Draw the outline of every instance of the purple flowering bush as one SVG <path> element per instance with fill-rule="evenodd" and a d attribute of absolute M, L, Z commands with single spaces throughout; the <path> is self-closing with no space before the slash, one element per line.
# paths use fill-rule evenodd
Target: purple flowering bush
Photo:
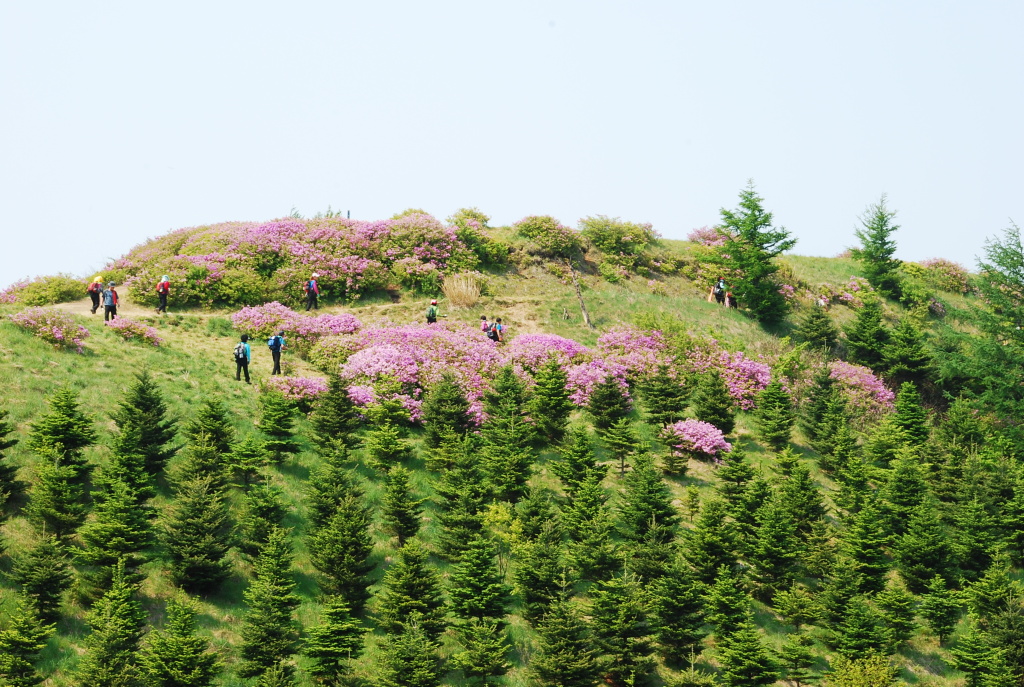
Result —
<path fill-rule="evenodd" d="M 106 327 L 127 341 L 136 341 L 158 347 L 162 344 L 163 340 L 154 328 L 136 321 L 119 317 L 117 319 L 105 322 Z"/>
<path fill-rule="evenodd" d="M 687 365 L 691 372 L 701 373 L 711 370 L 717 371 L 725 383 L 736 407 L 745 410 L 752 410 L 756 405 L 757 394 L 771 382 L 771 369 L 768 364 L 749 359 L 741 352 L 729 352 L 718 347 L 717 343 L 712 341 L 693 350 L 688 356 Z"/>
<path fill-rule="evenodd" d="M 598 358 L 587 362 L 569 366 L 566 371 L 570 402 L 579 407 L 586 407 L 594 388 L 608 379 L 613 378 L 622 390 L 623 395 L 627 400 L 631 399 L 627 377 L 627 370 L 623 365 Z"/>
<path fill-rule="evenodd" d="M 597 342 L 597 354 L 607 363 L 620 366 L 624 369 L 628 380 L 632 382 L 658 373 L 662 366 L 671 365 L 675 358 L 666 352 L 668 347 L 660 330 L 642 330 L 632 327 L 618 327 L 600 336 Z"/>
<path fill-rule="evenodd" d="M 831 378 L 835 380 L 845 396 L 850 411 L 858 427 L 862 428 L 876 421 L 893 410 L 895 396 L 869 368 L 841 361 L 833 361 L 829 366 Z"/>
<path fill-rule="evenodd" d="M 732 445 L 726 441 L 722 432 L 712 424 L 694 419 L 687 419 L 667 426 L 663 431 L 661 436 L 672 448 L 675 454 L 680 457 L 710 458 L 717 461 L 721 453 L 732 451 Z"/>
<path fill-rule="evenodd" d="M 711 248 L 715 248 L 723 246 L 726 241 L 726 236 L 721 230 L 716 227 L 703 226 L 692 230 L 687 237 L 688 240 L 699 245 Z"/>
<path fill-rule="evenodd" d="M 553 357 L 557 359 L 560 366 L 564 368 L 574 363 L 580 362 L 591 354 L 590 349 L 575 341 L 551 334 L 523 334 L 514 338 L 506 345 L 505 352 L 511 362 L 520 365 L 527 370 L 534 372 L 542 366 L 549 358 Z"/>
<path fill-rule="evenodd" d="M 86 296 L 86 285 L 80 280 L 66 274 L 58 274 L 20 280 L 0 292 L 0 303 L 17 303 L 29 306 L 42 306 L 74 301 Z"/>
<path fill-rule="evenodd" d="M 288 345 L 294 347 L 303 357 L 307 356 L 316 342 L 325 337 L 353 333 L 360 329 L 361 323 L 356 317 L 348 313 L 334 314 L 314 314 L 297 312 L 276 301 L 259 306 L 243 308 L 230 317 L 235 329 L 241 333 L 247 333 L 257 338 L 267 338 L 283 330 Z"/>
<path fill-rule="evenodd" d="M 76 323 L 71 314 L 63 311 L 42 307 L 32 307 L 23 311 L 9 316 L 12 322 L 28 331 L 59 349 L 69 349 L 73 348 L 79 353 L 83 352 L 83 340 L 89 336 L 89 330 L 83 326 Z"/>
<path fill-rule="evenodd" d="M 919 264 L 925 269 L 924 278 L 938 288 L 950 292 L 962 294 L 970 293 L 971 289 L 968 271 L 961 264 L 942 258 L 933 258 L 924 260 Z"/>
<path fill-rule="evenodd" d="M 295 403 L 304 412 L 308 412 L 312 407 L 313 402 L 321 395 L 328 391 L 328 383 L 326 378 L 286 376 L 272 376 L 263 382 L 263 391 L 275 391 L 282 394 L 286 399 Z"/>

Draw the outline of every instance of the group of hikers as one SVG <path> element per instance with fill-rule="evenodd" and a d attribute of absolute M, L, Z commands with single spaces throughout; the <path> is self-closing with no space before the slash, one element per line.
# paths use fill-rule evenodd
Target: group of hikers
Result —
<path fill-rule="evenodd" d="M 240 381 L 243 374 L 247 384 L 251 384 L 249 369 L 252 354 L 248 334 L 242 334 L 234 349 L 234 357 L 236 364 L 236 381 Z M 272 356 L 273 364 L 271 375 L 282 375 L 281 364 L 281 354 L 286 345 L 286 341 L 284 337 L 285 333 L 282 329 L 268 339 L 267 344 Z"/>
<path fill-rule="evenodd" d="M 98 274 L 87 288 L 87 292 L 91 299 L 92 307 L 90 312 L 94 315 L 102 303 L 104 314 L 104 321 L 110 321 L 115 319 L 117 315 L 117 308 L 119 304 L 119 298 L 115 288 L 116 284 L 112 281 L 108 282 L 104 288 L 102 281 L 102 277 Z"/>
<path fill-rule="evenodd" d="M 708 298 L 708 302 L 711 302 L 713 298 L 717 304 L 733 308 L 738 308 L 737 302 L 733 294 L 729 291 L 726 283 L 723 277 L 719 276 L 709 292 Z"/>

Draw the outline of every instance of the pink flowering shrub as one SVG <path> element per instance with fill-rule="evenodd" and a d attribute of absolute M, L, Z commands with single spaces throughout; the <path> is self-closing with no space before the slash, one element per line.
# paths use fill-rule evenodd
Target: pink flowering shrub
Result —
<path fill-rule="evenodd" d="M 280 393 L 287 399 L 295 403 L 306 413 L 312 408 L 312 403 L 321 395 L 328 391 L 328 382 L 325 378 L 284 376 L 277 375 L 265 380 L 263 384 L 263 391 L 273 390 Z"/>
<path fill-rule="evenodd" d="M 662 438 L 672 447 L 675 454 L 680 457 L 686 457 L 709 458 L 717 461 L 721 453 L 732 451 L 732 445 L 726 441 L 722 432 L 712 424 L 693 419 L 687 419 L 668 426 L 662 431 Z"/>
<path fill-rule="evenodd" d="M 749 411 L 755 407 L 757 394 L 771 382 L 771 369 L 768 364 L 748 359 L 743 352 L 730 353 L 718 347 L 715 341 L 692 351 L 688 356 L 687 365 L 692 372 L 701 373 L 711 370 L 717 371 L 727 386 L 729 394 L 737 408 Z"/>
<path fill-rule="evenodd" d="M 614 378 L 622 390 L 624 398 L 630 399 L 629 384 L 627 380 L 627 369 L 622 365 L 599 358 L 588 362 L 572 365 L 566 370 L 567 378 L 567 387 L 570 392 L 569 398 L 571 402 L 579 407 L 585 407 L 589 402 L 590 396 L 596 386 L 606 381 L 609 377 Z"/>
<path fill-rule="evenodd" d="M 789 284 L 783 284 L 778 288 L 778 292 L 784 297 L 787 302 L 792 301 L 796 298 L 796 291 L 795 287 Z"/>
<path fill-rule="evenodd" d="M 19 293 L 24 287 L 30 283 L 30 280 L 26 279 L 22 279 L 10 285 L 1 291 L 0 292 L 0 304 L 13 304 L 17 302 Z"/>
<path fill-rule="evenodd" d="M 961 264 L 941 258 L 926 259 L 920 263 L 925 269 L 925 278 L 939 288 L 946 291 L 963 294 L 969 293 L 971 289 L 967 270 Z"/>
<path fill-rule="evenodd" d="M 59 349 L 68 349 L 73 348 L 79 353 L 83 353 L 83 340 L 89 336 L 89 330 L 75 322 L 71 314 L 63 311 L 42 307 L 32 307 L 23 311 L 9 316 L 12 322 L 28 331 Z"/>
<path fill-rule="evenodd" d="M 232 324 L 237 331 L 249 334 L 254 337 L 266 339 L 283 330 L 288 345 L 295 347 L 301 355 L 306 356 L 317 341 L 325 337 L 343 334 L 351 334 L 361 327 L 360 321 L 354 316 L 348 313 L 334 314 L 314 314 L 297 312 L 278 302 L 272 302 L 259 306 L 243 308 L 231 316 Z"/>
<path fill-rule="evenodd" d="M 529 371 L 534 372 L 542 366 L 549 358 L 553 357 L 557 359 L 560 366 L 564 368 L 573 363 L 580 362 L 586 357 L 590 355 L 590 350 L 578 342 L 555 335 L 549 334 L 523 334 L 514 338 L 506 345 L 505 352 L 511 362 L 518 364 Z"/>
<path fill-rule="evenodd" d="M 126 341 L 136 341 L 149 344 L 153 346 L 161 346 L 163 339 L 158 334 L 156 329 L 139 322 L 119 317 L 119 318 L 104 323 L 107 328 L 114 332 Z"/>
<path fill-rule="evenodd" d="M 841 361 L 833 361 L 830 365 L 830 377 L 835 380 L 844 393 L 851 413 L 858 426 L 862 428 L 876 421 L 893 410 L 895 396 L 869 368 Z"/>
<path fill-rule="evenodd" d="M 598 355 L 607 363 L 620 366 L 624 369 L 628 379 L 633 381 L 659 373 L 661 366 L 671 364 L 675 358 L 667 353 L 667 345 L 661 332 L 657 330 L 642 330 L 632 327 L 618 327 L 600 336 L 597 342 Z"/>
<path fill-rule="evenodd" d="M 66 274 L 58 274 L 25 279 L 16 282 L 0 292 L 0 303 L 18 303 L 28 306 L 43 306 L 74 301 L 86 296 L 86 285 L 80 280 Z"/>
<path fill-rule="evenodd" d="M 724 245 L 726 241 L 726 235 L 721 232 L 718 228 L 714 227 L 703 226 L 703 227 L 693 229 L 688 235 L 687 239 L 692 242 L 710 248 L 716 248 Z"/>

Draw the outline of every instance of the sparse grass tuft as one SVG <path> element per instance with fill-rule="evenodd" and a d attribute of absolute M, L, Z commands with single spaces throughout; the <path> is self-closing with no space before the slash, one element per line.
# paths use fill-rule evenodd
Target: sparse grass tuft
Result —
<path fill-rule="evenodd" d="M 452 308 L 470 308 L 477 304 L 480 298 L 481 290 L 479 279 L 475 275 L 469 274 L 459 274 L 446 276 L 442 285 L 442 290 Z"/>

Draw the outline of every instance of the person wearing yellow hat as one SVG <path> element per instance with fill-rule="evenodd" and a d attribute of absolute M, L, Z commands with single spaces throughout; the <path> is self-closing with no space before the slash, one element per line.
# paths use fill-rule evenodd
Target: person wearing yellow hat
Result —
<path fill-rule="evenodd" d="M 95 314 L 100 305 L 100 296 L 103 290 L 102 277 L 98 274 L 87 288 L 87 292 L 91 299 L 92 304 L 91 313 Z"/>

